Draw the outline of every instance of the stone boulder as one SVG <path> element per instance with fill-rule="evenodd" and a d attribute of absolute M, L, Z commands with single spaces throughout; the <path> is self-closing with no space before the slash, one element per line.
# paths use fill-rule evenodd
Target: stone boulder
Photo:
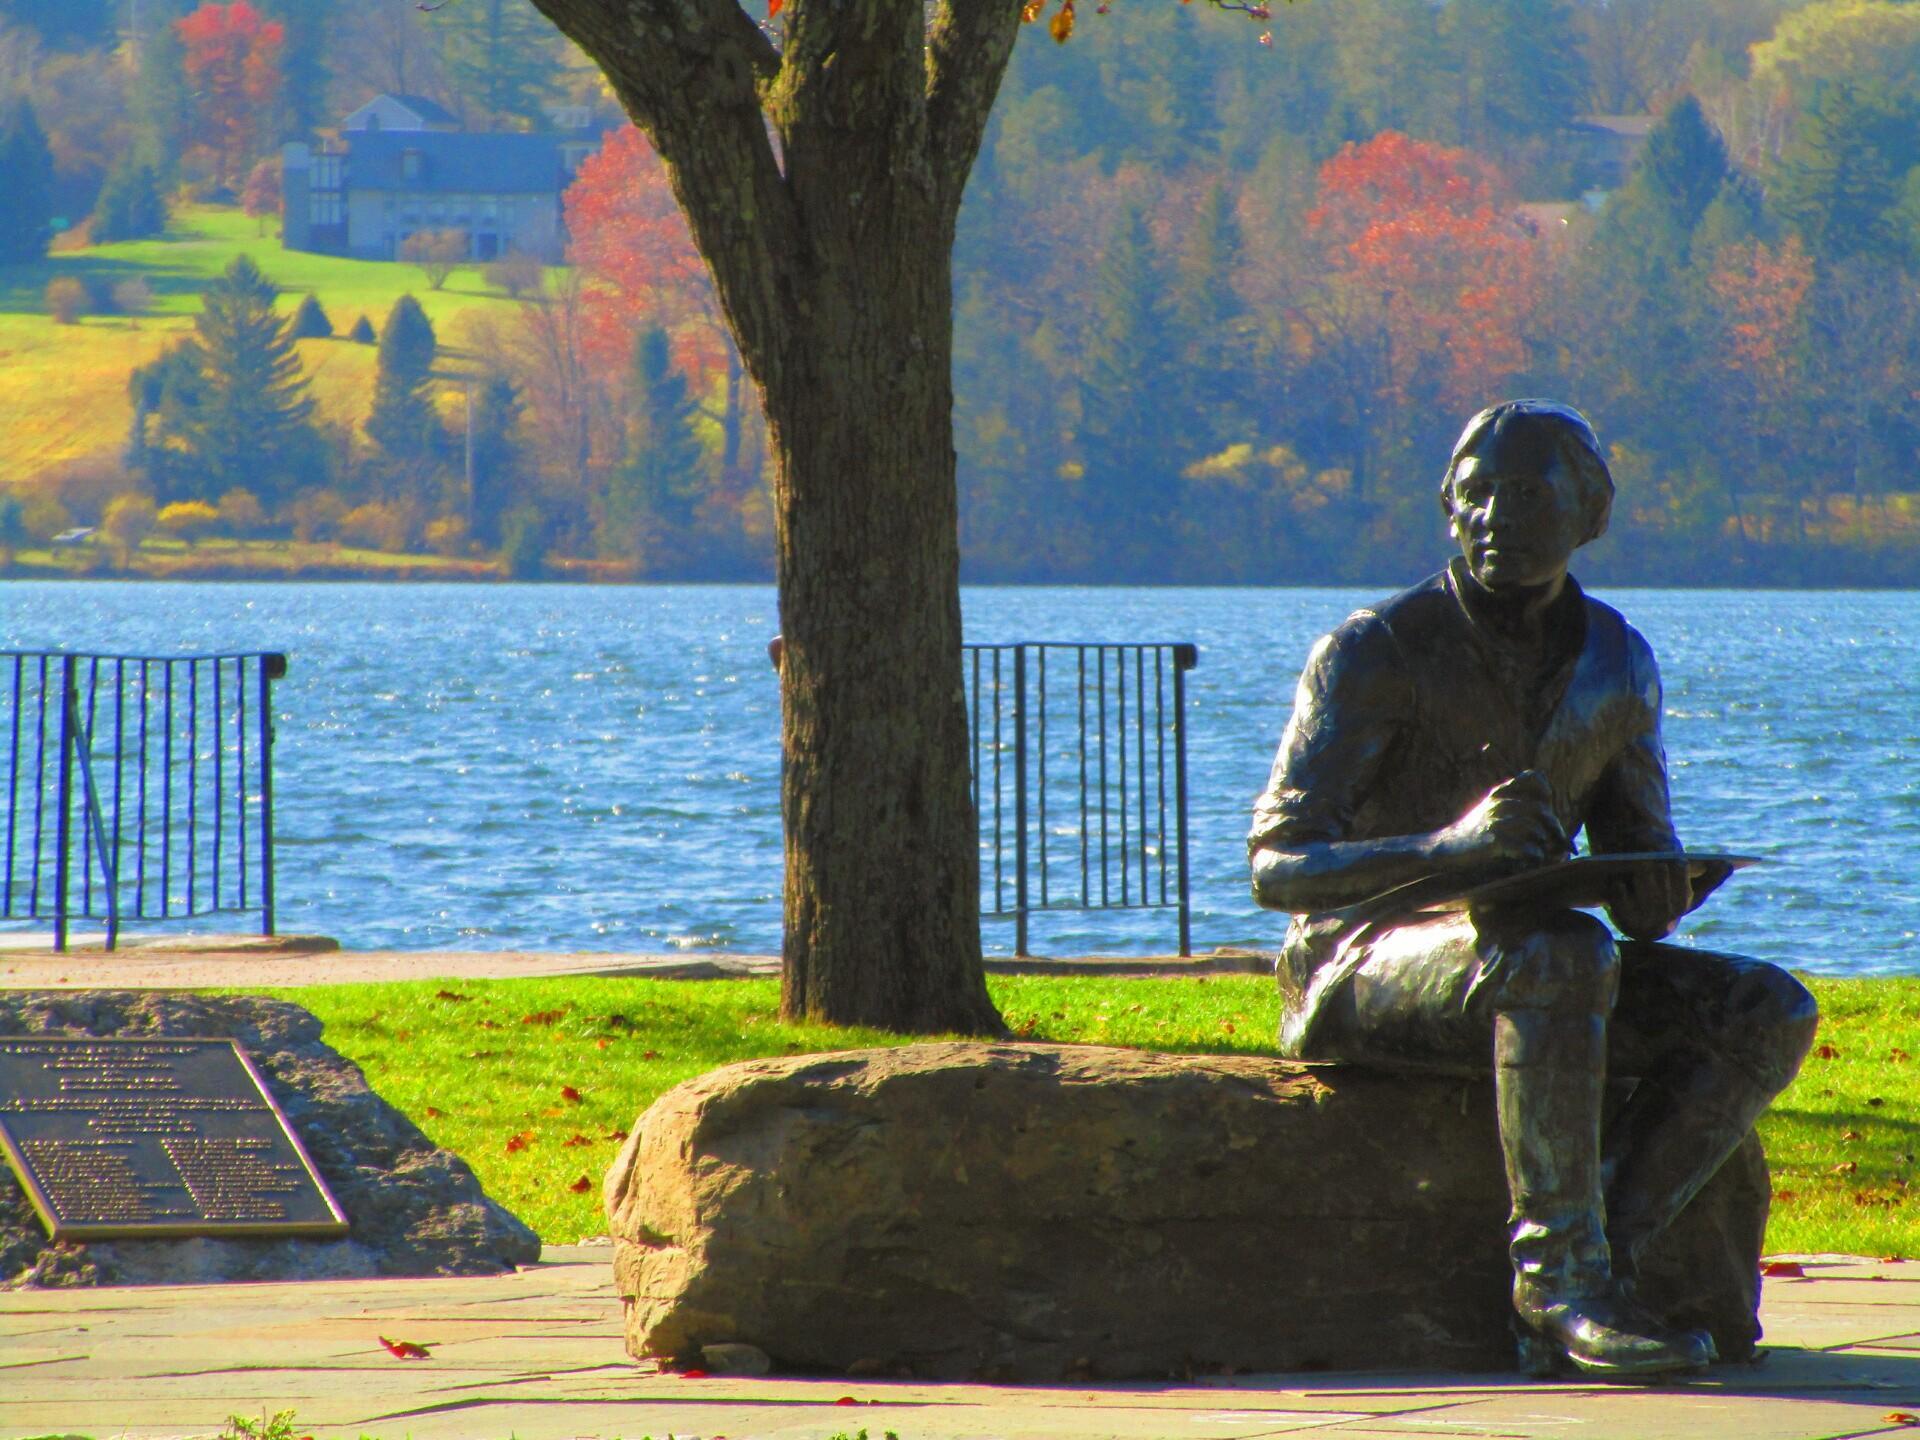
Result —
<path fill-rule="evenodd" d="M 692 1360 L 709 1344 L 750 1343 L 786 1370 L 1044 1381 L 1332 1368 L 1507 1370 L 1515 1364 L 1504 1248 L 1507 1204 L 1489 1084 L 1238 1057 L 1182 1056 L 1093 1047 L 947 1043 L 735 1064 L 676 1087 L 643 1114 L 604 1182 L 631 1354 Z M 1756 1340 L 1757 1262 L 1770 1198 L 1764 1156 L 1750 1138 L 1652 1257 L 1643 1290 L 1678 1319 L 1710 1326 L 1725 1359 L 1749 1356 Z"/>
<path fill-rule="evenodd" d="M 55 1246 L 10 1170 L 0 1159 L 0 1286 L 175 1283 L 500 1273 L 539 1259 L 539 1236 L 486 1195 L 464 1160 L 432 1143 L 407 1117 L 370 1089 L 360 1068 L 321 1042 L 321 1021 L 295 1004 L 258 997 L 104 991 L 0 992 L 0 1036 L 234 1037 L 242 1044 L 351 1223 L 345 1238 L 210 1238 L 94 1241 Z"/>

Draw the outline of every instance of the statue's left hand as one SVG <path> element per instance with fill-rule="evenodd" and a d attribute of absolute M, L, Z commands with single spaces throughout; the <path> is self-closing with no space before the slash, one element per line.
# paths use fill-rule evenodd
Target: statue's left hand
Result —
<path fill-rule="evenodd" d="M 1607 907 L 1614 924 L 1631 939 L 1639 941 L 1656 941 L 1668 936 L 1691 905 L 1691 891 L 1686 862 L 1642 867 L 1631 877 L 1619 883 Z"/>

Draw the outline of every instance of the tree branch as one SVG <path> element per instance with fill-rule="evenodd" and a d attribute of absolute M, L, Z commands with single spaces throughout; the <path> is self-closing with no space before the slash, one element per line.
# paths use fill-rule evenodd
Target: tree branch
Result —
<path fill-rule="evenodd" d="M 761 96 L 781 70 L 780 53 L 734 0 L 532 0 L 602 68 L 626 111 L 648 136 L 664 162 L 674 194 L 685 211 L 697 245 L 712 270 L 719 298 L 746 356 L 756 359 L 782 342 L 792 277 L 785 272 L 798 240 L 793 206 L 767 131 Z"/>
<path fill-rule="evenodd" d="M 935 167 L 954 214 L 976 157 L 1021 23 L 1021 0 L 940 0 L 928 37 L 926 82 L 931 148 Z"/>

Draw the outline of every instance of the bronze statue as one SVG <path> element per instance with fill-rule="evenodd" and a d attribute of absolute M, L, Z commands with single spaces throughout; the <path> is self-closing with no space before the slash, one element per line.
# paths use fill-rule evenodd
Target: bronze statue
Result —
<path fill-rule="evenodd" d="M 1798 1069 L 1817 1025 L 1815 1001 L 1786 971 L 1758 961 L 1658 943 L 1697 900 L 1685 861 L 1638 864 L 1605 895 L 1621 941 L 1595 916 L 1552 903 L 1397 913 L 1389 894 L 1408 884 L 1465 891 L 1477 883 L 1566 859 L 1583 827 L 1594 855 L 1680 851 L 1670 817 L 1658 674 L 1649 645 L 1615 610 L 1586 596 L 1566 571 L 1574 550 L 1605 532 L 1614 486 L 1593 431 L 1578 411 L 1552 402 L 1521 399 L 1476 414 L 1455 446 L 1440 492 L 1460 554 L 1441 574 L 1347 620 L 1312 651 L 1249 840 L 1254 895 L 1262 905 L 1295 913 L 1277 970 L 1283 998 L 1282 1050 L 1292 1058 L 1492 1073 L 1512 1204 L 1510 1246 L 1522 1366 L 1539 1372 L 1562 1359 L 1588 1375 L 1638 1377 L 1696 1369 L 1716 1359 L 1707 1333 L 1673 1327 L 1638 1303 L 1634 1280 L 1644 1250 L 1708 1181 Z M 1608 1074 L 1638 1077 L 1631 1098 L 1601 1133 Z"/>

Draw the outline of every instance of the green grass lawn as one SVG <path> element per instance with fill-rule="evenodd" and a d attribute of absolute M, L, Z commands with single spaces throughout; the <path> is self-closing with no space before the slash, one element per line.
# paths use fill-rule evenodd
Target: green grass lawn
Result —
<path fill-rule="evenodd" d="M 553 1243 L 604 1233 L 598 1184 L 615 1149 L 641 1111 L 665 1089 L 719 1065 L 748 1058 L 909 1042 L 888 1033 L 783 1024 L 777 1017 L 777 982 L 568 978 L 548 980 L 418 982 L 278 991 L 321 1017 L 329 1043 L 364 1066 L 371 1083 L 439 1143 L 466 1157 L 490 1192 Z M 1914 1221 L 1904 1206 L 1920 1143 L 1920 1089 L 1911 1055 L 1920 1052 L 1920 979 L 1813 981 L 1824 1015 L 1819 1049 L 1762 1126 L 1776 1191 L 1767 1247 L 1774 1252 L 1831 1250 L 1871 1255 L 1915 1253 Z M 1190 1052 L 1271 1054 L 1277 1004 L 1271 983 L 1257 976 L 1165 979 L 994 977 L 989 986 L 1011 1027 L 1036 1039 Z"/>
<path fill-rule="evenodd" d="M 33 265 L 0 265 L 0 416 L 0 481 L 28 480 L 48 466 L 92 456 L 115 456 L 124 444 L 132 413 L 125 394 L 128 374 L 192 326 L 200 291 L 238 255 L 249 254 L 282 292 L 278 307 L 289 314 L 306 292 L 316 294 L 341 338 L 362 313 L 377 327 L 400 294 L 413 293 L 446 342 L 463 312 L 513 303 L 484 284 L 479 266 L 458 267 L 439 291 L 429 290 L 423 271 L 411 264 L 356 260 L 289 251 L 237 209 L 192 205 L 176 212 L 166 237 L 55 252 Z M 370 397 L 375 349 L 339 338 L 299 342 L 323 418 L 358 419 Z M 87 316 L 76 325 L 58 325 L 45 313 L 44 294 L 49 281 L 60 276 L 107 281 L 142 278 L 153 292 L 151 311 L 141 316 Z"/>

